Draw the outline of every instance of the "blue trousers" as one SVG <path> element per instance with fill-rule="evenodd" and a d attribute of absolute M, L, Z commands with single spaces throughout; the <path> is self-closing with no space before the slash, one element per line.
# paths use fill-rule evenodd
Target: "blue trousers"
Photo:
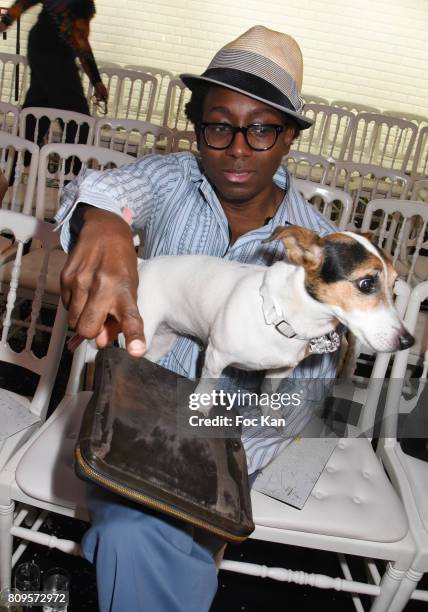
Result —
<path fill-rule="evenodd" d="M 179 521 L 170 520 L 155 513 L 143 511 L 141 506 L 131 504 L 117 496 L 111 495 L 100 488 L 90 486 L 88 500 L 91 519 L 91 526 L 84 536 L 82 546 L 86 559 L 95 564 L 96 569 L 99 605 L 101 612 L 204 612 L 209 610 L 217 588 L 216 566 L 209 551 L 194 541 L 191 527 Z"/>

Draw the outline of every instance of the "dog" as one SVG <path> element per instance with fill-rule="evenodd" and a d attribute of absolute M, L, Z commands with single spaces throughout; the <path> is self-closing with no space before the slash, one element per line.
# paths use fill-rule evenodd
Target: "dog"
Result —
<path fill-rule="evenodd" d="M 411 347 L 415 340 L 405 327 L 394 305 L 393 288 L 397 275 L 391 263 L 367 236 L 345 231 L 331 234 L 322 238 L 310 230 L 296 226 L 278 227 L 266 241 L 283 240 L 288 260 L 279 261 L 268 267 L 223 260 L 217 257 L 193 255 L 156 257 L 139 263 L 138 307 L 144 322 L 147 347 L 146 358 L 156 362 L 171 349 L 179 333 L 197 338 L 207 347 L 200 381 L 217 379 L 228 365 L 247 370 L 266 370 L 266 378 L 285 378 L 308 354 L 337 350 L 341 340 L 335 330 L 340 322 L 362 342 L 367 344 L 376 352 L 393 352 Z M 201 411 L 208 414 L 209 406 Z"/>

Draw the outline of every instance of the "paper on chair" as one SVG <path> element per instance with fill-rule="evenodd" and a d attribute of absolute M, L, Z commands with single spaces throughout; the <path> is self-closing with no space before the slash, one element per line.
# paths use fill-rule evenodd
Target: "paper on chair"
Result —
<path fill-rule="evenodd" d="M 0 421 L 1 425 L 0 430 L 0 440 L 4 440 L 35 423 L 39 421 L 39 418 L 33 414 L 29 412 L 29 407 L 24 404 L 26 400 L 23 398 L 22 403 L 18 401 L 15 394 L 6 390 L 2 389 L 0 391 Z"/>
<path fill-rule="evenodd" d="M 291 505 L 299 509 L 303 507 L 308 498 L 339 440 L 333 433 L 331 437 L 299 437 L 291 442 L 257 477 L 252 488 L 273 498 Z"/>

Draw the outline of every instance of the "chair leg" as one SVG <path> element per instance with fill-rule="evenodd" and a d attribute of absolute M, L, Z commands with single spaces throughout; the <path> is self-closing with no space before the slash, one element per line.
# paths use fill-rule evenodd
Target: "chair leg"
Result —
<path fill-rule="evenodd" d="M 13 502 L 8 506 L 0 506 L 0 590 L 11 587 L 12 554 L 13 542 L 13 536 L 11 535 L 11 531 L 13 524 L 14 503 Z"/>
<path fill-rule="evenodd" d="M 401 612 L 404 608 L 410 599 L 411 595 L 416 588 L 418 583 L 422 576 L 423 572 L 416 571 L 410 568 L 406 573 L 400 584 L 397 592 L 388 611 L 389 612 Z"/>
<path fill-rule="evenodd" d="M 379 595 L 375 599 L 370 609 L 370 612 L 391 612 L 390 606 L 405 574 L 405 570 L 398 570 L 390 563 L 388 563 L 387 568 L 382 578 L 380 585 L 381 590 Z M 398 612 L 399 608 L 395 611 Z"/>

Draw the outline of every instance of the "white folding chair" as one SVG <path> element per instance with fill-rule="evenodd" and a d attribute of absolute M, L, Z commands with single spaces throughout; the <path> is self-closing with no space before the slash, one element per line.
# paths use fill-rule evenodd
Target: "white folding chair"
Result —
<path fill-rule="evenodd" d="M 27 89 L 29 68 L 26 56 L 16 54 L 4 53 L 0 53 L 0 93 L 1 101 L 19 106 L 23 103 Z M 16 90 L 18 90 L 18 97 L 16 100 Z M 17 82 L 18 87 L 15 86 Z"/>
<path fill-rule="evenodd" d="M 328 105 L 318 104 L 306 104 L 304 108 L 304 114 L 308 119 L 312 119 L 314 123 L 309 129 L 301 131 L 300 135 L 293 143 L 293 150 L 296 150 L 322 156 L 330 161 L 340 160 L 344 158 L 348 141 L 354 125 L 355 119 L 355 115 L 349 111 Z"/>
<path fill-rule="evenodd" d="M 362 103 L 360 103 L 344 100 L 334 100 L 331 102 L 331 106 L 336 106 L 357 114 L 362 112 L 379 113 L 382 111 L 380 109 L 373 106 Z"/>
<path fill-rule="evenodd" d="M 92 144 L 95 119 L 91 116 L 76 112 L 59 109 L 39 107 L 27 107 L 20 112 L 19 129 L 19 136 L 25 139 L 27 130 L 27 122 L 30 122 L 34 127 L 34 134 L 32 138 L 34 142 L 38 143 L 40 139 L 39 135 L 42 130 L 46 131 L 42 144 L 56 142 L 64 143 L 67 141 L 73 143 L 88 144 Z"/>
<path fill-rule="evenodd" d="M 196 134 L 194 130 L 178 130 L 173 132 L 173 141 L 171 151 L 173 152 L 190 151 L 198 155 L 198 147 L 197 138 Z"/>
<path fill-rule="evenodd" d="M 338 231 L 342 231 L 346 229 L 352 209 L 352 199 L 350 195 L 339 189 L 330 186 L 317 183 L 311 181 L 294 178 L 294 183 L 297 189 L 307 201 L 314 205 L 324 216 L 337 226 Z"/>
<path fill-rule="evenodd" d="M 147 65 L 125 65 L 125 68 L 132 70 L 149 74 L 153 76 L 157 79 L 157 88 L 153 111 L 151 118 L 151 122 L 162 123 L 164 105 L 169 82 L 175 77 L 172 72 L 165 69 Z"/>
<path fill-rule="evenodd" d="M 414 146 L 417 131 L 417 127 L 412 122 L 397 118 L 375 113 L 359 113 L 356 118 L 353 130 L 350 137 L 349 148 L 346 159 L 359 163 L 372 164 L 405 172 Z"/>
<path fill-rule="evenodd" d="M 125 154 L 105 148 L 83 145 L 61 144 L 54 144 L 43 146 L 40 152 L 37 188 L 36 193 L 36 217 L 40 219 L 52 219 L 58 208 L 60 195 L 65 181 L 74 177 L 73 169 L 78 161 L 79 167 L 88 167 L 101 170 L 121 166 L 136 159 Z M 68 256 L 59 248 L 53 251 L 49 260 L 46 271 L 45 292 L 43 298 L 43 304 L 56 306 L 59 300 L 60 290 L 60 275 Z M 21 268 L 21 283 L 23 288 L 34 289 L 38 277 L 37 272 L 40 268 L 44 259 L 43 250 L 34 240 L 30 251 L 23 256 Z M 51 168 L 51 157 L 55 157 L 55 167 Z"/>
<path fill-rule="evenodd" d="M 116 67 L 117 68 L 104 68 L 100 70 L 101 76 L 108 90 L 108 110 L 107 115 L 113 118 L 119 118 L 139 120 L 150 122 L 156 98 L 157 84 L 157 80 L 153 75 L 139 71 Z M 88 99 L 90 103 L 91 111 L 94 116 L 100 116 L 100 109 L 92 102 L 93 90 L 93 85 L 88 86 Z"/>
<path fill-rule="evenodd" d="M 424 573 L 428 572 L 428 499 L 427 495 L 428 469 L 428 462 L 403 450 L 402 446 L 397 439 L 398 434 L 403 438 L 421 437 L 428 438 L 421 409 L 426 408 L 426 393 L 428 362 L 428 325 L 425 336 L 425 354 L 423 371 L 420 378 L 412 381 L 411 389 L 406 375 L 406 371 L 411 349 L 398 353 L 395 357 L 390 376 L 383 419 L 383 426 L 377 449 L 377 453 L 383 464 L 406 509 L 411 533 L 416 545 L 416 551 L 410 566 L 400 583 L 398 591 L 389 608 L 389 612 L 401 612 L 410 599 L 428 602 L 428 590 L 417 590 L 417 586 Z M 417 322 L 421 314 L 426 315 L 426 311 L 419 314 L 421 303 L 428 298 L 428 282 L 423 282 L 414 288 L 410 297 L 405 319 L 408 328 L 417 338 L 418 330 Z M 400 433 L 398 427 L 398 420 L 400 413 L 407 419 Z"/>
<path fill-rule="evenodd" d="M 297 178 L 319 183 L 324 184 L 328 182 L 330 172 L 332 165 L 328 160 L 320 155 L 315 155 L 299 151 L 291 150 L 282 160 L 282 165 L 287 168 L 290 174 Z"/>
<path fill-rule="evenodd" d="M 0 548 L 0 590 L 10 585 L 12 568 L 25 550 L 28 542 L 33 542 L 71 554 L 81 556 L 80 545 L 69 540 L 59 539 L 52 534 L 43 533 L 39 530 L 49 512 L 53 512 L 67 516 L 88 520 L 88 513 L 86 507 L 86 485 L 75 476 L 73 460 L 75 442 L 83 412 L 92 394 L 90 391 L 80 391 L 86 360 L 87 345 L 85 341 L 77 350 L 74 356 L 69 379 L 64 398 L 38 432 L 15 453 L 0 474 L 0 539 L 2 544 Z M 27 471 L 25 464 L 28 454 L 34 450 L 39 453 L 47 450 L 48 462 L 38 467 L 38 473 L 35 481 L 36 487 L 30 491 L 25 485 L 26 475 L 23 479 L 18 474 L 15 481 L 16 466 L 21 462 L 20 475 Z M 30 528 L 22 527 L 23 522 L 33 507 L 42 510 Z M 14 537 L 18 538 L 22 541 L 12 553 L 12 542 Z M 15 501 L 19 504 L 15 510 Z"/>
<path fill-rule="evenodd" d="M 11 364 L 10 368 L 22 368 L 39 378 L 30 398 L 6 388 L 0 388 L 0 469 L 18 447 L 24 443 L 45 419 L 59 363 L 66 331 L 66 312 L 60 303 L 55 314 L 53 324 L 49 327 L 43 324 L 42 309 L 43 296 L 46 288 L 46 273 L 49 261 L 54 249 L 58 247 L 59 239 L 58 233 L 53 231 L 53 226 L 31 216 L 0 209 L 0 231 L 7 231 L 14 241 L 15 247 L 13 260 L 0 267 L 1 309 L 0 363 Z M 40 251 L 42 255 L 39 267 L 34 270 L 33 289 L 22 286 L 22 264 L 24 247 L 36 240 L 41 244 Z"/>
<path fill-rule="evenodd" d="M 365 397 L 365 402 L 353 437 L 341 438 L 321 474 L 312 492 L 302 509 L 297 509 L 256 491 L 252 490 L 252 507 L 256 529 L 250 538 L 269 542 L 337 553 L 343 577 L 331 577 L 324 574 L 267 566 L 266 560 L 262 560 L 263 565 L 224 559 L 219 569 L 324 589 L 328 588 L 350 593 L 350 599 L 358 612 L 365 611 L 359 595 L 364 594 L 374 598 L 370 608 L 371 612 L 387 612 L 406 570 L 410 565 L 416 547 L 408 529 L 408 521 L 401 501 L 388 479 L 369 441 L 361 432 L 370 432 L 382 387 L 379 382 L 385 375 L 390 358 L 389 354 L 381 354 L 377 356 Z M 369 577 L 367 581 L 355 581 L 351 572 L 351 563 L 345 555 L 360 557 L 365 561 Z M 387 563 L 385 571 L 379 571 L 373 559 Z M 401 305 L 405 307 L 408 297 L 408 290 Z M 284 559 L 289 552 L 284 548 Z"/>
<path fill-rule="evenodd" d="M 351 195 L 353 201 L 351 214 L 349 219 L 348 230 L 354 230 L 360 227 L 366 206 L 369 201 L 381 197 L 390 198 L 394 197 L 403 199 L 407 196 L 409 181 L 409 177 L 403 173 L 398 171 L 386 169 L 378 166 L 366 164 L 362 164 L 346 161 L 340 161 L 335 164 L 333 171 L 332 185 L 342 189 Z"/>
<path fill-rule="evenodd" d="M 428 177 L 428 126 L 422 128 L 419 132 L 416 145 L 413 163 L 413 166 L 411 172 L 411 177 L 414 181 L 419 179 Z"/>
<path fill-rule="evenodd" d="M 12 211 L 28 214 L 32 214 L 38 166 L 39 154 L 39 147 L 34 143 L 5 132 L 0 132 L 0 169 L 9 184 L 13 182 L 10 186 L 3 199 L 1 206 Z"/>
<path fill-rule="evenodd" d="M 185 106 L 191 96 L 191 92 L 180 79 L 173 79 L 169 82 L 166 95 L 164 109 L 162 124 L 170 129 L 182 131 L 188 131 L 192 129 L 192 125 L 185 115 Z"/>
<path fill-rule="evenodd" d="M 15 105 L 8 103 L 0 101 L 0 130 L 3 132 L 8 132 L 16 136 L 18 132 L 19 112 L 19 108 Z"/>
<path fill-rule="evenodd" d="M 126 119 L 113 119 L 107 117 L 101 118 L 96 121 L 94 142 L 95 146 L 105 146 L 110 149 L 116 150 L 134 156 L 138 158 L 149 153 L 170 153 L 173 139 L 173 132 L 168 128 L 151 123 L 136 120 Z"/>
<path fill-rule="evenodd" d="M 389 254 L 396 269 L 400 276 L 408 282 L 414 284 L 428 278 L 428 269 L 426 258 L 421 256 L 421 250 L 428 248 L 427 230 L 428 214 L 428 206 L 422 202 L 386 198 L 372 200 L 366 207 L 361 227 L 362 232 L 370 231 L 375 234 L 378 246 L 382 248 Z"/>

